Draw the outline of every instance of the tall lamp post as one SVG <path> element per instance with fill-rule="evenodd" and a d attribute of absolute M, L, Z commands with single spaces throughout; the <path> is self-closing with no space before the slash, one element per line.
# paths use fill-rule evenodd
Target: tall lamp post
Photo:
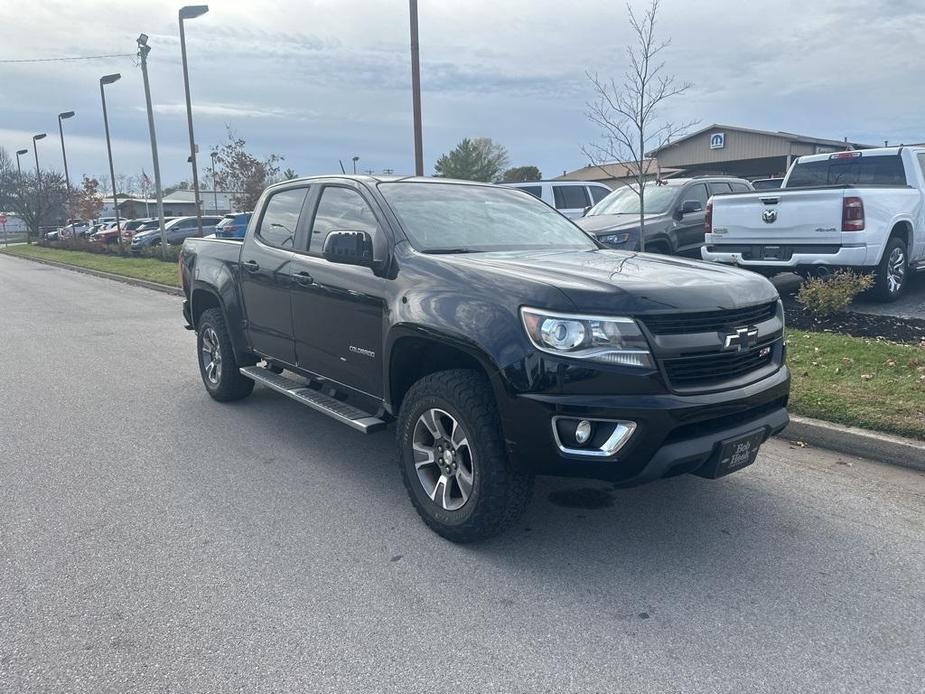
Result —
<path fill-rule="evenodd" d="M 188 125 L 190 149 L 190 157 L 192 168 L 192 179 L 194 192 L 198 233 L 199 237 L 203 236 L 202 229 L 201 206 L 196 156 L 196 149 L 193 126 L 187 58 L 184 27 L 184 20 L 196 18 L 208 12 L 208 5 L 183 6 L 178 13 L 180 42 Z"/>
<path fill-rule="evenodd" d="M 69 181 L 69 176 L 63 132 L 62 120 L 72 118 L 75 114 L 74 110 L 58 114 L 58 120 L 63 162 L 66 184 L 68 214 L 71 214 L 70 206 L 71 198 L 71 189 Z"/>
<path fill-rule="evenodd" d="M 415 176 L 424 176 L 423 160 L 421 101 L 419 45 L 418 22 L 418 7 L 417 0 L 409 0 L 411 45 L 413 121 L 415 166 Z"/>
<path fill-rule="evenodd" d="M 214 151 L 210 153 L 212 168 L 212 185 L 213 189 L 214 209 L 214 213 L 217 214 L 218 212 L 217 190 L 216 181 L 216 160 L 218 153 Z"/>
<path fill-rule="evenodd" d="M 27 149 L 16 150 L 16 156 L 18 175 L 19 183 L 21 187 L 22 184 L 22 177 L 21 168 L 20 157 L 28 153 Z"/>
<path fill-rule="evenodd" d="M 159 165 L 155 126 L 147 67 L 147 56 L 151 49 L 147 44 L 148 36 L 143 33 L 137 38 L 138 52 L 142 72 L 152 153 L 155 186 L 156 192 L 156 203 L 161 243 L 162 257 L 167 260 L 167 246 L 163 202 L 163 196 Z"/>
<path fill-rule="evenodd" d="M 354 156 L 352 157 L 353 169 L 353 174 L 357 174 L 357 163 L 359 160 L 359 156 Z"/>
<path fill-rule="evenodd" d="M 116 228 L 118 231 L 118 241 L 121 251 L 122 247 L 122 238 L 117 196 L 113 162 L 106 104 L 104 86 L 118 81 L 121 77 L 120 72 L 100 77 L 100 88 L 106 140 L 109 166 L 112 186 L 114 211 Z"/>
<path fill-rule="evenodd" d="M 41 216 L 42 194 L 40 170 L 37 152 L 37 141 L 46 137 L 47 133 L 41 133 L 32 137 L 36 169 L 36 192 L 37 194 L 36 221 L 38 228 L 39 234 L 41 234 Z"/>

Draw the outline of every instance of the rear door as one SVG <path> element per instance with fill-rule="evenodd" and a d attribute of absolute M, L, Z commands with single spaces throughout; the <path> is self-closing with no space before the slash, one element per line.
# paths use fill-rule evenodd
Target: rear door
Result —
<path fill-rule="evenodd" d="M 296 358 L 301 368 L 379 399 L 383 393 L 383 324 L 389 280 L 376 275 L 370 268 L 329 262 L 321 256 L 325 239 L 331 231 L 365 231 L 374 236 L 386 233 L 384 219 L 378 207 L 361 185 L 352 181 L 340 180 L 325 185 L 314 191 L 309 204 L 311 224 L 292 263 L 292 311 Z"/>
<path fill-rule="evenodd" d="M 265 357 L 271 357 L 289 364 L 296 364 L 292 325 L 290 286 L 291 264 L 296 233 L 309 187 L 297 186 L 274 192 L 265 205 L 254 234 L 246 239 L 241 251 L 240 286 L 247 321 L 246 332 L 253 349 Z"/>

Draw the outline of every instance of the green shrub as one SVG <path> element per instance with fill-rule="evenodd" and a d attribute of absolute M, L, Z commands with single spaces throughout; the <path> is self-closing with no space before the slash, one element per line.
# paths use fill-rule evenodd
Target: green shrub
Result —
<path fill-rule="evenodd" d="M 861 274 L 850 271 L 840 270 L 832 274 L 821 277 L 808 278 L 802 284 L 797 295 L 797 301 L 817 318 L 824 318 L 838 312 L 846 310 L 857 295 L 871 287 L 874 281 L 873 277 L 868 274 Z"/>

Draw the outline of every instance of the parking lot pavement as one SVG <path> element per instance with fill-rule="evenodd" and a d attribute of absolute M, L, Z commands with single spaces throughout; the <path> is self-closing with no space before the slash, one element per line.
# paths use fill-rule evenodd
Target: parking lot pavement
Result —
<path fill-rule="evenodd" d="M 685 476 L 622 492 L 598 482 L 543 479 L 526 518 L 506 536 L 478 546 L 453 546 L 426 529 L 416 517 L 399 479 L 391 433 L 364 437 L 263 388 L 233 406 L 211 402 L 198 381 L 192 334 L 181 329 L 178 298 L 13 258 L 0 257 L 0 344 L 4 353 L 0 415 L 0 692 L 128 691 L 495 692 L 920 692 L 925 671 L 925 475 L 776 441 L 767 444 L 755 466 L 717 482 Z"/>
<path fill-rule="evenodd" d="M 908 290 L 904 296 L 895 302 L 891 303 L 884 303 L 862 296 L 857 299 L 851 309 L 856 312 L 910 318 L 925 319 L 925 271 L 920 271 L 912 274 Z M 790 273 L 784 273 L 771 278 L 782 297 L 793 296 L 798 290 L 802 280 L 798 275 Z"/>

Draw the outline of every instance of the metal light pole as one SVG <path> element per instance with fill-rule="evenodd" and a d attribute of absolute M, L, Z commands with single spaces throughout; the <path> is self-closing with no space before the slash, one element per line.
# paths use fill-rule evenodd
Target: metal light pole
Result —
<path fill-rule="evenodd" d="M 216 174 L 215 163 L 217 155 L 217 152 L 211 152 L 210 154 L 212 165 L 212 184 L 213 188 L 214 210 L 215 214 L 218 214 L 217 197 Z"/>
<path fill-rule="evenodd" d="M 415 167 L 415 176 L 424 176 L 422 133 L 421 104 L 420 70 L 419 51 L 418 21 L 417 0 L 409 0 L 411 44 L 412 82 L 413 116 Z"/>
<path fill-rule="evenodd" d="M 156 203 L 161 243 L 162 257 L 167 260 L 167 246 L 163 202 L 163 197 L 160 173 L 154 118 L 147 67 L 147 56 L 151 49 L 147 44 L 148 36 L 142 33 L 137 40 L 139 48 L 138 54 L 142 72 L 152 153 L 155 186 L 156 192 Z"/>
<path fill-rule="evenodd" d="M 16 150 L 16 158 L 17 164 L 18 176 L 20 187 L 22 186 L 22 175 L 21 170 L 20 157 L 28 153 L 27 149 Z"/>
<path fill-rule="evenodd" d="M 359 161 L 359 157 L 358 156 L 354 156 L 352 157 L 353 167 L 353 175 L 357 174 L 357 162 Z"/>
<path fill-rule="evenodd" d="M 36 222 L 38 227 L 39 235 L 41 235 L 41 216 L 42 194 L 40 171 L 38 155 L 37 154 L 37 141 L 46 137 L 46 132 L 32 136 L 33 145 L 36 169 L 36 184 L 37 202 L 36 211 L 37 215 Z"/>
<path fill-rule="evenodd" d="M 72 111 L 59 113 L 58 118 L 59 130 L 62 152 L 67 194 L 67 213 L 69 216 L 72 212 L 70 208 L 71 198 L 71 189 L 69 181 L 69 176 L 64 139 L 62 121 L 72 117 L 76 114 Z"/>
<path fill-rule="evenodd" d="M 202 221 L 201 206 L 196 157 L 196 149 L 193 126 L 187 58 L 184 27 L 184 20 L 196 18 L 208 12 L 208 5 L 184 6 L 178 12 L 180 42 L 187 114 L 192 170 L 192 179 L 196 210 L 198 236 L 202 237 Z"/>
<path fill-rule="evenodd" d="M 100 88 L 108 157 L 112 188 L 116 229 L 118 230 L 118 243 L 121 251 L 122 245 L 121 223 L 120 225 L 116 185 L 116 179 L 114 173 L 111 145 L 105 96 L 104 85 L 113 83 L 119 80 L 121 76 L 120 72 L 100 77 Z"/>

